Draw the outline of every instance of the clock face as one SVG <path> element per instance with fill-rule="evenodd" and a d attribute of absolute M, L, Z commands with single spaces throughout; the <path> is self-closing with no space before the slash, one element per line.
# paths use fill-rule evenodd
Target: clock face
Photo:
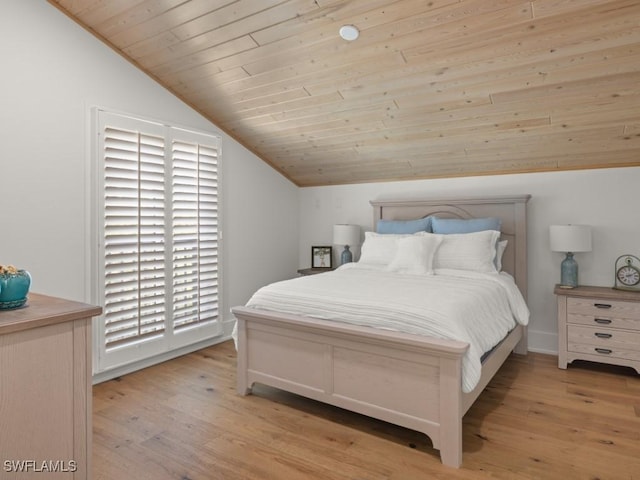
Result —
<path fill-rule="evenodd" d="M 617 270 L 616 274 L 617 278 L 623 285 L 628 286 L 634 286 L 640 284 L 640 271 L 632 266 L 623 266 Z"/>

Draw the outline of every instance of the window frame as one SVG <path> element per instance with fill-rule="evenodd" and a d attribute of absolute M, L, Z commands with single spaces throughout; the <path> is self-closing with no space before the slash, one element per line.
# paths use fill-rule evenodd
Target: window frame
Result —
<path fill-rule="evenodd" d="M 135 129 L 154 134 L 161 132 L 164 139 L 164 203 L 165 243 L 168 247 L 165 251 L 165 298 L 171 298 L 166 305 L 164 333 L 157 338 L 124 345 L 110 349 L 106 349 L 105 312 L 94 320 L 94 373 L 102 373 L 140 362 L 146 365 L 155 357 L 162 357 L 190 346 L 222 336 L 223 330 L 222 252 L 222 182 L 221 177 L 222 155 L 222 138 L 219 134 L 148 119 L 126 113 L 94 107 L 91 112 L 93 147 L 89 187 L 92 204 L 89 214 L 91 230 L 89 254 L 90 258 L 91 302 L 104 306 L 104 241 L 105 236 L 104 205 L 105 191 L 104 180 L 104 136 L 103 125 L 106 120 L 117 121 L 119 129 Z M 217 290 L 217 313 L 213 321 L 198 323 L 189 327 L 175 330 L 172 309 L 173 298 L 172 179 L 172 138 L 187 142 L 197 139 L 210 141 L 216 154 L 214 163 L 216 199 L 215 204 L 215 242 L 217 247 L 214 266 L 217 273 L 214 280 Z"/>

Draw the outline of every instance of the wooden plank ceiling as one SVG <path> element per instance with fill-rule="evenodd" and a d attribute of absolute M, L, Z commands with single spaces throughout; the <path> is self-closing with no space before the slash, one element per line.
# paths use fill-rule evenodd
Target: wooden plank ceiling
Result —
<path fill-rule="evenodd" d="M 298 185 L 308 186 L 426 178 L 640 165 L 640 2 L 636 0 L 430 0 L 48 0 Z M 344 24 L 356 25 L 361 33 L 356 42 L 341 40 L 337 31 Z"/>

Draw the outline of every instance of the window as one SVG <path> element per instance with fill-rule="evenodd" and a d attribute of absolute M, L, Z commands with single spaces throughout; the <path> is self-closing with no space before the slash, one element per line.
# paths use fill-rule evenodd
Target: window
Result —
<path fill-rule="evenodd" d="M 219 335 L 221 331 L 218 313 L 220 300 L 219 243 L 219 163 L 220 141 L 217 137 L 98 110 L 98 189 L 97 214 L 99 226 L 98 243 L 99 301 L 103 308 L 103 315 L 98 324 L 99 349 L 97 372 L 151 357 Z"/>

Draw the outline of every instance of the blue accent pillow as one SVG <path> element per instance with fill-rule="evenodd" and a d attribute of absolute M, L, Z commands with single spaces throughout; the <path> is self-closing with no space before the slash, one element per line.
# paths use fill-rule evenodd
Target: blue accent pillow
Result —
<path fill-rule="evenodd" d="M 420 219 L 404 221 L 394 220 L 380 220 L 377 222 L 376 233 L 385 234 L 413 234 L 419 232 L 427 232 L 431 233 L 431 217 L 429 216 Z"/>
<path fill-rule="evenodd" d="M 461 219 L 456 219 L 432 217 L 432 221 L 431 222 L 433 233 L 442 234 L 450 234 L 471 233 L 480 231 L 491 230 L 500 231 L 501 223 L 500 218 L 491 217 L 483 218 Z"/>

